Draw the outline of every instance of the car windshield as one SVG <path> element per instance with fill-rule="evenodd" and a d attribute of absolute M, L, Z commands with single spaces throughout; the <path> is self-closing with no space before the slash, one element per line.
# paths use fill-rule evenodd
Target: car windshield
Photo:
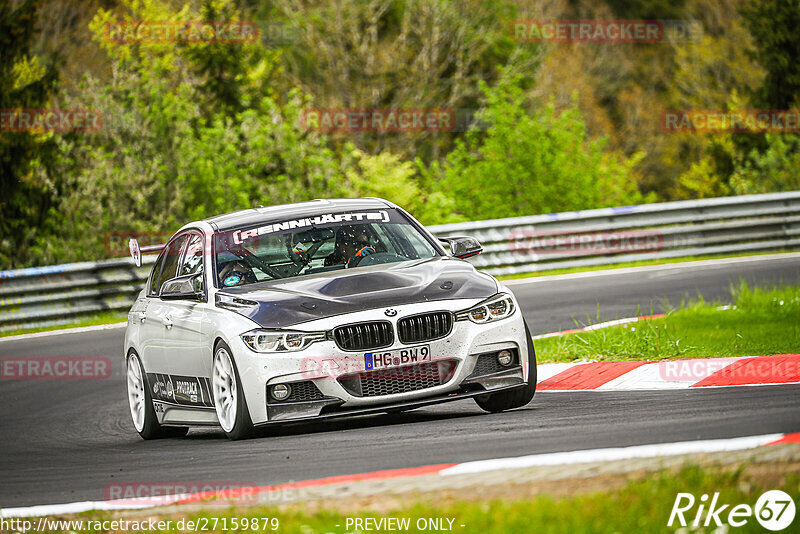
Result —
<path fill-rule="evenodd" d="M 234 287 L 269 280 L 282 279 L 335 270 L 355 268 L 429 258 L 440 255 L 434 246 L 396 209 L 335 213 L 275 222 L 255 227 L 241 228 L 215 234 L 215 254 L 218 287 Z"/>

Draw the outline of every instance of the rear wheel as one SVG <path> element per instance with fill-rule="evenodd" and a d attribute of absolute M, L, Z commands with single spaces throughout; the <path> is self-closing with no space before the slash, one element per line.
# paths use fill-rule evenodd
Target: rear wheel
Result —
<path fill-rule="evenodd" d="M 188 427 L 175 427 L 163 426 L 159 423 L 153 406 L 149 388 L 144 370 L 138 355 L 132 352 L 129 356 L 127 364 L 127 378 L 129 406 L 134 426 L 142 438 L 146 440 L 173 437 L 182 437 L 188 433 Z"/>
<path fill-rule="evenodd" d="M 215 408 L 221 427 L 231 440 L 246 439 L 253 436 L 254 430 L 247 406 L 239 374 L 229 348 L 225 343 L 220 341 L 216 347 L 214 359 L 212 385 Z"/>
<path fill-rule="evenodd" d="M 529 379 L 527 385 L 513 390 L 500 392 L 484 396 L 476 397 L 475 400 L 479 407 L 488 412 L 496 413 L 525 406 L 531 401 L 535 394 L 537 373 L 536 372 L 536 358 L 531 334 L 525 322 L 525 331 L 527 340 L 529 373 Z"/>

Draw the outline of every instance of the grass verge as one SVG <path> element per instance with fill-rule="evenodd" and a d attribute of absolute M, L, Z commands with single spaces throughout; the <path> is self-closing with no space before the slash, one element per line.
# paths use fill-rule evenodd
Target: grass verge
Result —
<path fill-rule="evenodd" d="M 769 289 L 751 288 L 743 283 L 732 290 L 734 305 L 722 310 L 717 304 L 699 299 L 669 312 L 665 318 L 651 319 L 625 325 L 543 339 L 536 342 L 537 359 L 540 363 L 555 362 L 567 362 L 586 359 L 602 361 L 643 360 L 706 357 L 752 356 L 785 353 L 797 353 L 800 348 L 800 287 L 788 286 Z"/>
<path fill-rule="evenodd" d="M 725 524 L 734 505 L 745 504 L 753 508 L 764 491 L 779 489 L 795 498 L 800 490 L 800 463 L 787 460 L 770 463 L 747 463 L 737 466 L 686 466 L 680 469 L 628 476 L 619 484 L 606 482 L 607 488 L 593 479 L 578 479 L 564 482 L 573 489 L 566 491 L 552 490 L 542 493 L 530 493 L 529 488 L 507 484 L 508 498 L 486 498 L 480 487 L 464 488 L 454 497 L 447 494 L 390 507 L 380 506 L 384 500 L 379 496 L 355 504 L 353 499 L 345 499 L 345 509 L 338 508 L 336 500 L 319 503 L 301 503 L 278 508 L 260 506 L 181 512 L 166 510 L 156 514 L 125 516 L 129 520 L 152 516 L 173 521 L 169 532 L 188 532 L 186 520 L 206 526 L 208 531 L 221 532 L 223 523 L 231 530 L 234 520 L 241 525 L 246 518 L 248 526 L 253 521 L 268 525 L 265 531 L 273 531 L 268 518 L 278 518 L 278 532 L 306 534 L 403 531 L 408 532 L 430 532 L 430 519 L 440 522 L 444 530 L 468 534 L 565 533 L 574 534 L 608 532 L 674 532 L 681 527 L 676 522 L 670 529 L 667 524 L 678 493 L 691 493 L 695 498 L 695 505 L 683 514 L 689 528 L 684 532 L 728 532 L 706 527 L 690 527 L 697 513 L 701 496 L 719 494 L 716 506 L 729 505 L 719 520 Z M 97 522 L 121 517 L 111 513 L 88 513 L 77 516 L 88 524 L 80 532 L 109 532 Z M 736 528 L 737 532 L 765 532 L 754 516 L 750 516 L 744 526 Z M 408 528 L 378 528 L 378 522 L 390 518 L 407 521 Z M 356 528 L 354 519 L 375 521 L 370 529 Z M 706 521 L 707 505 L 699 522 Z M 236 529 L 245 532 L 253 532 L 249 527 Z M 182 529 L 174 524 L 182 519 Z"/>

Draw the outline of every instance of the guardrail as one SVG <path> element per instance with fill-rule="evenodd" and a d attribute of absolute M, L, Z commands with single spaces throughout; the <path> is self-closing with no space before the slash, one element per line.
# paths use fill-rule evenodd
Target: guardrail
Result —
<path fill-rule="evenodd" d="M 630 206 L 434 226 L 428 228 L 438 236 L 472 235 L 484 244 L 484 253 L 469 260 L 479 269 L 494 275 L 526 273 L 555 269 L 607 265 L 623 262 L 680 257 L 800 249 L 800 191 Z M 143 285 L 155 256 L 144 256 L 142 267 L 137 268 L 129 258 L 4 271 L 0 271 L 0 331 L 73 322 L 78 318 L 100 312 L 128 309 Z"/>

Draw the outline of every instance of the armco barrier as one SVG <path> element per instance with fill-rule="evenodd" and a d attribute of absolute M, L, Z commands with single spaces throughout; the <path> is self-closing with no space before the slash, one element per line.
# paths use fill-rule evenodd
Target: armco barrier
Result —
<path fill-rule="evenodd" d="M 484 245 L 484 253 L 470 260 L 477 268 L 494 275 L 524 273 L 555 269 L 613 264 L 623 262 L 680 257 L 800 249 L 800 191 L 630 206 L 434 226 L 428 227 L 438 236 L 472 235 Z M 142 268 L 136 268 L 129 258 L 24 269 L 0 272 L 0 330 L 13 330 L 26 327 L 66 323 L 86 315 L 104 311 L 128 309 L 144 282 L 155 256 L 144 256 Z"/>

